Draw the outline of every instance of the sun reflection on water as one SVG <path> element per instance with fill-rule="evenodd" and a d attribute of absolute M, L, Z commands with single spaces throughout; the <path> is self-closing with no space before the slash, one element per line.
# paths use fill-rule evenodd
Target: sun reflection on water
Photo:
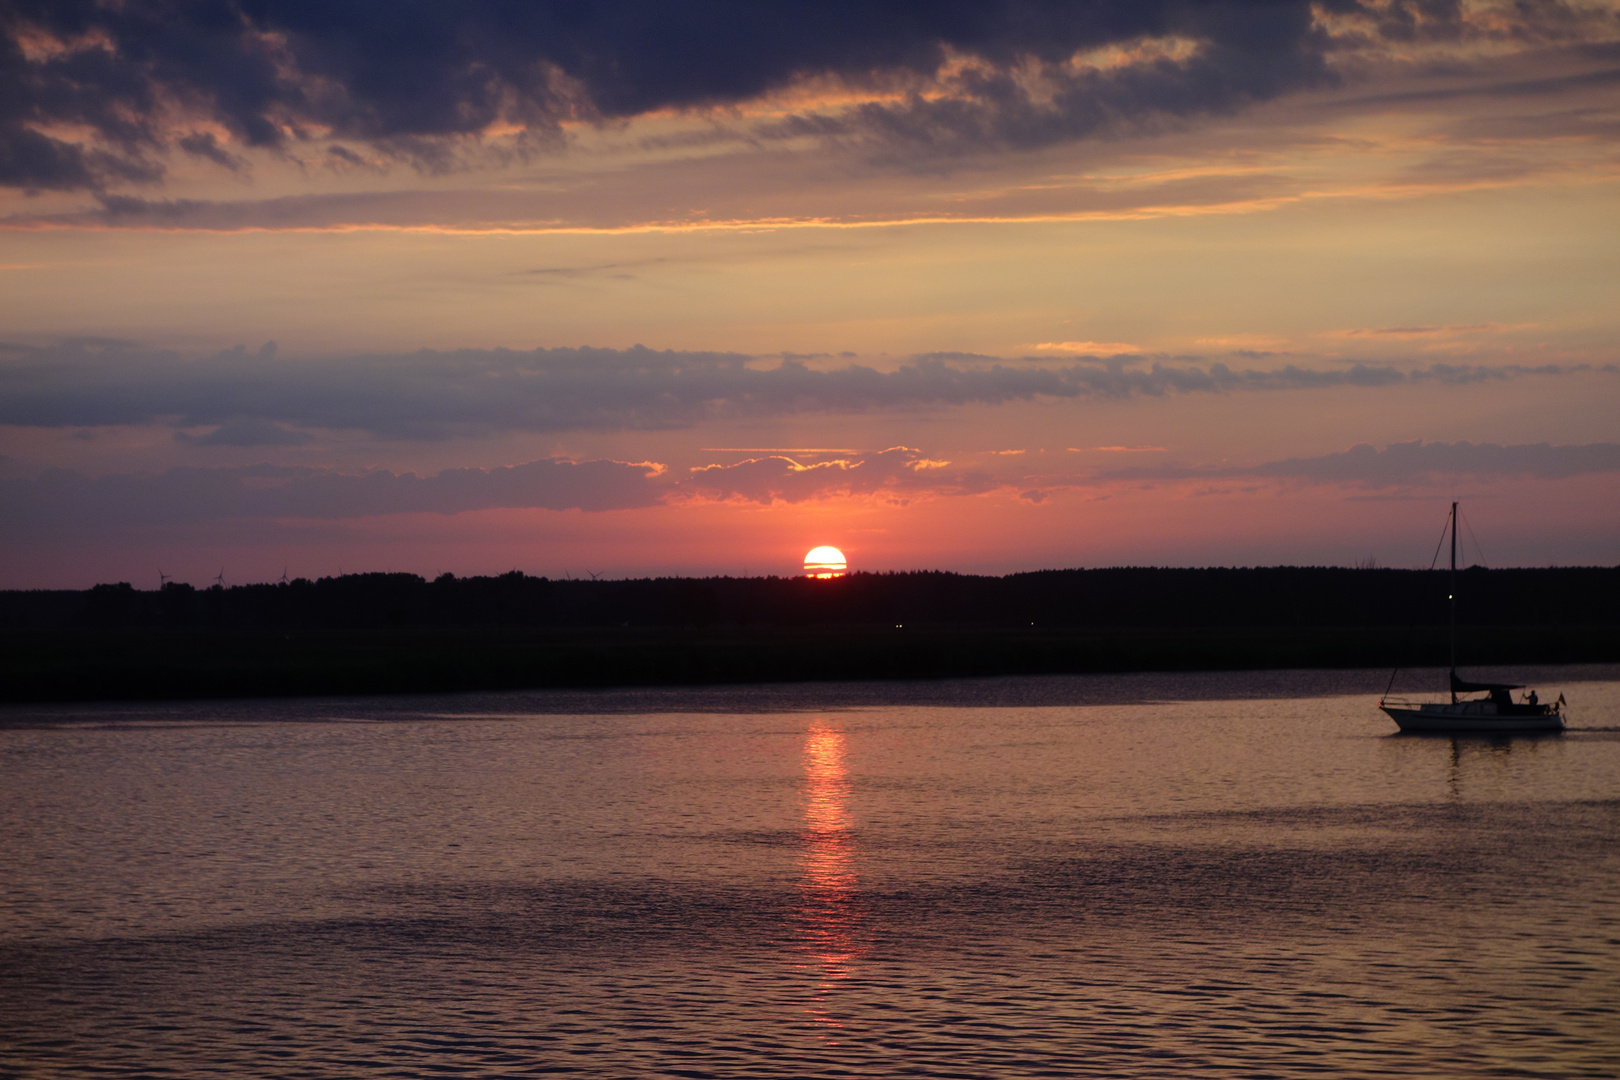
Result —
<path fill-rule="evenodd" d="M 805 784 L 805 839 L 798 916 L 800 950 L 808 957 L 815 984 L 808 1011 L 818 1023 L 834 1028 L 842 1026 L 828 1011 L 829 997 L 838 984 L 849 977 L 851 965 L 861 952 L 853 823 L 849 807 L 850 788 L 844 732 L 822 720 L 813 722 L 806 735 L 804 752 Z"/>

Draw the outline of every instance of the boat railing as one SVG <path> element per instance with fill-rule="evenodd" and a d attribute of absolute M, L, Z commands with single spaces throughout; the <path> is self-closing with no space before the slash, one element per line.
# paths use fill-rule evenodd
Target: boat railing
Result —
<path fill-rule="evenodd" d="M 1380 708 L 1386 707 L 1418 711 L 1427 708 L 1472 706 L 1477 707 L 1490 703 L 1491 699 L 1483 697 L 1462 697 L 1453 702 L 1427 700 L 1400 695 L 1386 695 L 1377 702 Z M 1527 701 L 1512 703 L 1510 708 L 1514 710 L 1539 710 L 1548 715 L 1560 715 L 1565 703 L 1561 693 L 1558 698 L 1551 702 L 1542 701 L 1534 702 Z"/>

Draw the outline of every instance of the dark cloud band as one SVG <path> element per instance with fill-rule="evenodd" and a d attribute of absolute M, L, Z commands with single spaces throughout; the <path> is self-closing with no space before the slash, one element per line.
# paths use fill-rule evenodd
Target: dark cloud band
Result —
<path fill-rule="evenodd" d="M 0 184 L 29 189 L 92 189 L 159 178 L 170 147 L 234 170 L 241 160 L 208 129 L 224 128 L 235 146 L 273 150 L 318 143 L 335 157 L 357 156 L 334 139 L 366 144 L 376 153 L 437 170 L 453 165 L 458 149 L 498 122 L 520 126 L 532 145 L 559 141 L 563 123 L 735 105 L 809 78 L 884 89 L 899 102 L 791 117 L 778 133 L 864 139 L 917 152 L 1029 147 L 1106 132 L 1143 121 L 1220 113 L 1333 80 L 1330 54 L 1380 41 L 1454 40 L 1485 32 L 1533 41 L 1580 38 L 1590 18 L 1558 0 L 1528 0 L 1496 13 L 1488 31 L 1469 23 L 1464 5 L 1442 0 L 782 0 L 768 4 L 745 0 L 462 0 L 456 3 L 332 3 L 328 0 L 14 0 L 0 7 Z M 1074 66 L 1074 56 L 1111 46 L 1129 62 Z M 1184 48 L 1130 55 L 1143 42 L 1183 43 Z M 68 127 L 93 133 L 88 143 L 60 137 Z M 1033 88 L 1026 77 L 1033 64 L 1043 76 Z"/>
<path fill-rule="evenodd" d="M 1185 480 L 1232 478 L 1269 478 L 1320 483 L 1350 484 L 1371 488 L 1386 488 L 1464 478 L 1524 477 L 1553 480 L 1591 474 L 1620 472 L 1620 444 L 1598 443 L 1575 445 L 1412 442 L 1390 444 L 1382 450 L 1363 443 L 1342 452 L 1306 458 L 1295 458 L 1243 468 L 1133 467 L 1105 472 L 1102 478 L 1118 480 Z"/>
<path fill-rule="evenodd" d="M 598 349 L 474 350 L 283 359 L 270 347 L 255 353 L 235 349 L 200 361 L 183 361 L 172 354 L 78 343 L 43 349 L 14 349 L 0 363 L 0 424 L 57 427 L 165 424 L 181 430 L 218 427 L 191 439 L 221 445 L 288 445 L 302 440 L 301 429 L 358 429 L 386 439 L 431 439 L 491 433 L 681 429 L 716 419 L 900 411 L 1035 400 L 1390 387 L 1437 381 L 1459 383 L 1561 375 L 1590 369 L 1582 365 L 1496 366 L 1437 364 L 1404 370 L 1385 365 L 1235 369 L 1226 364 L 1091 358 L 1056 364 L 948 354 L 919 356 L 889 372 L 858 364 L 818 368 L 790 359 L 762 368 L 754 357 L 733 353 Z"/>
<path fill-rule="evenodd" d="M 262 465 L 239 468 L 178 468 L 154 475 L 111 475 L 92 477 L 69 470 L 50 470 L 35 478 L 0 481 L 0 500 L 7 508 L 0 534 L 15 540 L 46 535 L 93 535 L 104 529 L 186 526 L 206 521 L 243 518 L 341 519 L 400 513 L 454 514 L 474 510 L 512 507 L 596 511 L 642 507 L 660 500 L 666 489 L 659 465 L 601 460 L 578 462 L 544 459 L 513 467 L 448 469 L 431 476 L 376 470 L 361 474 L 344 474 L 333 470 Z"/>
<path fill-rule="evenodd" d="M 982 467 L 932 460 L 905 446 L 809 464 L 779 454 L 676 473 L 654 463 L 544 459 L 513 467 L 448 469 L 430 476 L 375 470 L 359 474 L 304 467 L 175 468 L 156 475 L 89 475 L 55 468 L 32 478 L 0 479 L 0 542 L 26 542 L 54 538 L 80 539 L 124 531 L 183 528 L 214 521 L 283 519 L 328 521 L 407 513 L 453 514 L 492 509 L 629 510 L 692 500 L 767 504 L 861 497 L 899 505 L 917 499 L 1011 491 L 1037 503 L 1060 491 L 1145 481 L 1273 480 L 1385 490 L 1430 485 L 1465 477 L 1482 480 L 1529 478 L 1552 480 L 1620 472 L 1620 446 L 1611 442 L 1579 445 L 1436 443 L 1411 442 L 1377 449 L 1363 445 L 1343 452 L 1232 469 L 1139 468 L 1070 475 L 1032 475 L 1019 462 L 989 462 Z"/>

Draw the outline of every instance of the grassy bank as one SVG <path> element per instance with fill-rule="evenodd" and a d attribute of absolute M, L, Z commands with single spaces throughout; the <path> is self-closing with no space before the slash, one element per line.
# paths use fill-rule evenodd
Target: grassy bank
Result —
<path fill-rule="evenodd" d="M 1339 668 L 1445 664 L 1448 650 L 1444 630 L 1365 627 L 1236 627 L 1093 629 L 907 625 L 903 627 L 519 628 L 415 628 L 307 631 L 92 629 L 0 634 L 0 699 L 10 702 L 388 693 L 536 688 L 645 686 L 780 681 L 846 680 L 1138 671 L 1236 670 L 1303 667 Z M 1620 625 L 1592 626 L 1477 626 L 1459 630 L 1459 653 L 1470 665 L 1620 662 Z"/>

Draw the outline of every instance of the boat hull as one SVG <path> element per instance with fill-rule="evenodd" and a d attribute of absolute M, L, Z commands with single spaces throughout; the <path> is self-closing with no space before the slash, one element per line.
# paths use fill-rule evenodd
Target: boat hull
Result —
<path fill-rule="evenodd" d="M 1413 708 L 1381 705 L 1380 709 L 1393 719 L 1402 732 L 1426 734 L 1455 734 L 1500 735 L 1554 733 L 1564 731 L 1564 722 L 1558 712 L 1550 710 L 1536 713 L 1500 714 L 1489 710 L 1489 703 L 1468 702 L 1455 705 L 1430 705 Z"/>

